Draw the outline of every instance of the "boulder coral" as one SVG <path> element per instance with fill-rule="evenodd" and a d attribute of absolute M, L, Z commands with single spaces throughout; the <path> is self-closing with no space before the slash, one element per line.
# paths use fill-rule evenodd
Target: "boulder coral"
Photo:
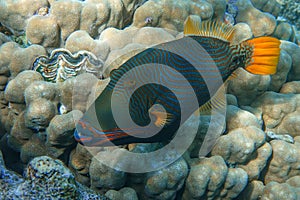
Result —
<path fill-rule="evenodd" d="M 78 1 L 72 1 L 67 0 L 63 1 L 50 1 L 50 13 L 44 16 L 32 16 L 28 21 L 26 28 L 27 37 L 30 42 L 34 44 L 39 44 L 45 47 L 58 47 L 63 44 L 70 34 L 77 30 L 83 30 L 88 32 L 93 37 L 97 37 L 105 28 L 110 27 L 123 28 L 128 25 L 131 21 L 133 13 L 138 6 L 142 3 L 142 0 L 120 0 L 114 1 L 104 0 L 106 1 L 89 0 L 84 2 Z"/>
<path fill-rule="evenodd" d="M 89 167 L 91 162 L 92 156 L 90 152 L 82 145 L 77 143 L 76 148 L 75 148 L 71 151 L 69 161 L 68 166 L 75 175 L 77 181 L 87 186 L 90 186 L 90 182 Z"/>
<path fill-rule="evenodd" d="M 238 0 L 236 4 L 238 8 L 238 14 L 236 18 L 237 23 L 238 22 L 242 22 L 246 23 L 250 26 L 254 36 L 256 37 L 266 35 L 271 35 L 274 31 L 277 23 L 275 17 L 269 13 L 260 11 L 260 10 L 254 7 L 251 1 L 252 0 Z M 256 23 L 259 21 L 261 23 Z"/>
<path fill-rule="evenodd" d="M 270 13 L 276 17 L 280 14 L 283 8 L 279 1 L 275 0 L 251 0 L 252 3 L 254 7 L 265 12 L 266 12 Z"/>
<path fill-rule="evenodd" d="M 257 101 L 252 104 L 252 107 L 255 107 L 259 109 L 261 114 L 261 117 L 267 130 L 272 131 L 279 134 L 288 134 L 294 137 L 299 135 L 299 128 L 297 125 L 299 121 L 298 113 L 299 102 L 298 104 L 299 98 L 299 94 L 284 94 L 272 92 L 267 92 L 257 99 Z"/>
<path fill-rule="evenodd" d="M 242 69 L 238 69 L 238 76 L 230 80 L 229 80 L 227 89 L 229 94 L 232 94 L 236 96 L 238 100 L 238 104 L 241 106 L 242 105 L 248 105 L 252 103 L 257 97 L 261 95 L 266 91 L 268 90 L 271 80 L 270 76 L 269 75 L 265 76 L 255 75 L 249 73 Z"/>
<path fill-rule="evenodd" d="M 101 156 L 103 157 L 107 157 L 110 152 L 103 152 L 101 151 L 92 158 L 89 168 L 89 172 L 91 179 L 91 188 L 94 189 L 98 190 L 105 189 L 103 190 L 112 189 L 121 189 L 125 184 L 127 175 L 125 172 L 116 170 L 116 169 L 111 168 L 100 162 L 101 160 Z"/>
<path fill-rule="evenodd" d="M 300 93 L 300 81 L 290 81 L 292 82 L 288 82 L 284 84 L 283 85 L 280 90 L 280 93 L 287 94 L 289 93 L 298 94 Z"/>
<path fill-rule="evenodd" d="M 261 196 L 261 199 L 264 200 L 272 199 L 273 200 L 279 200 L 284 199 L 295 200 L 299 199 L 300 195 L 300 189 L 298 184 L 296 184 L 296 186 L 286 183 L 270 182 L 265 187 Z M 296 177 L 292 177 L 295 179 L 296 179 Z M 298 180 L 299 182 L 299 177 Z"/>
<path fill-rule="evenodd" d="M 19 73 L 26 70 L 30 70 L 34 61 L 35 57 L 39 55 L 43 55 L 46 53 L 44 48 L 41 46 L 37 45 L 33 45 L 26 48 L 21 48 L 17 43 L 13 42 L 8 42 L 0 46 L 0 59 L 1 57 L 0 66 L 0 76 L 2 80 L 1 82 L 2 88 L 5 87 L 9 80 L 16 77 Z"/>
<path fill-rule="evenodd" d="M 297 37 L 297 29 L 293 25 L 289 23 L 284 20 L 277 20 L 277 25 L 275 30 L 273 34 L 272 35 L 277 38 L 283 40 L 290 41 L 296 43 L 299 41 L 299 37 Z"/>
<path fill-rule="evenodd" d="M 237 128 L 245 128 L 250 126 L 254 126 L 258 128 L 262 128 L 261 127 L 260 121 L 256 118 L 256 116 L 249 112 L 245 110 L 241 109 L 236 106 L 232 105 L 228 105 L 227 107 L 226 114 L 226 128 L 228 132 Z"/>
<path fill-rule="evenodd" d="M 129 27 L 123 30 L 119 30 L 114 28 L 109 28 L 103 31 L 100 37 L 100 41 L 104 41 L 110 46 L 110 51 L 104 65 L 104 76 L 107 77 L 112 69 L 114 69 L 118 67 L 131 57 L 150 46 L 154 46 L 154 45 L 174 40 L 178 34 L 176 31 L 170 32 L 162 28 L 150 27 L 145 27 L 138 29 L 135 27 Z"/>
<path fill-rule="evenodd" d="M 150 0 L 145 2 L 142 6 L 139 7 L 134 14 L 133 21 L 133 26 L 138 27 L 143 27 L 147 26 L 158 27 L 179 31 L 183 31 L 183 24 L 186 18 L 190 15 L 198 15 L 201 19 L 205 20 L 210 19 L 213 15 L 213 6 L 208 2 L 203 0 L 193 1 L 194 0 L 181 1 L 179 2 L 175 0 Z M 223 1 L 223 6 L 226 6 L 225 2 Z"/>
<path fill-rule="evenodd" d="M 297 53 L 300 49 L 298 46 L 293 43 L 286 41 L 282 41 L 281 48 L 283 49 L 280 53 L 280 57 L 279 62 L 277 66 L 277 72 L 273 75 L 267 75 L 263 76 L 251 74 L 242 69 L 237 69 L 238 76 L 232 79 L 228 83 L 228 88 L 227 86 L 228 93 L 235 95 L 237 97 L 239 105 L 249 105 L 256 99 L 265 92 L 269 90 L 278 92 L 282 86 L 286 81 L 296 79 L 298 72 L 293 72 L 298 70 L 297 66 L 299 62 L 297 57 L 295 56 L 295 52 L 291 52 L 293 48 Z"/>
<path fill-rule="evenodd" d="M 299 153 L 299 137 L 298 135 L 295 139 L 295 143 L 293 144 L 280 140 L 274 140 L 270 142 L 271 145 L 273 150 L 273 154 L 264 179 L 265 184 L 267 184 L 273 181 L 280 183 L 282 183 L 295 176 L 299 176 L 299 172 L 298 168 L 300 160 Z"/>
<path fill-rule="evenodd" d="M 240 192 L 244 189 L 247 184 L 248 180 L 247 173 L 243 169 L 239 168 L 228 168 L 222 157 L 218 156 L 213 156 L 209 158 L 202 158 L 191 167 L 190 172 L 187 178 L 186 183 L 185 189 L 183 195 L 183 199 L 212 199 L 218 197 L 222 199 L 231 199 L 237 197 Z"/>
<path fill-rule="evenodd" d="M 185 180 L 188 174 L 188 168 L 187 164 L 184 159 L 181 158 L 176 161 L 170 165 L 163 169 L 156 171 L 152 173 L 148 173 L 147 176 L 146 180 L 145 189 L 146 196 L 148 196 L 148 198 L 159 199 L 175 199 L 176 197 L 177 192 L 183 187 Z"/>
<path fill-rule="evenodd" d="M 290 81 L 299 80 L 300 76 L 300 71 L 298 65 L 299 67 L 300 61 L 300 57 L 298 56 L 300 52 L 300 48 L 297 44 L 287 41 L 281 41 L 281 44 L 280 48 L 284 50 L 291 56 L 292 60 L 292 64 L 291 69 L 288 75 L 287 81 Z"/>
<path fill-rule="evenodd" d="M 133 189 L 129 187 L 125 187 L 123 188 L 118 191 L 114 190 L 110 190 L 105 193 L 106 196 L 111 199 L 118 200 L 138 200 L 138 197 L 134 189 Z"/>
<path fill-rule="evenodd" d="M 25 1 L 27 0 L 16 1 L 12 0 L 8 0 L 6 1 L 2 1 L 0 5 L 0 20 L 1 22 L 5 22 L 5 25 L 15 32 L 19 33 L 25 30 L 27 22 L 30 16 L 32 16 L 37 12 L 39 8 L 48 6 L 48 1 L 46 0 L 33 0 Z M 13 15 L 9 13 L 14 13 Z"/>
<path fill-rule="evenodd" d="M 223 157 L 227 162 L 233 165 L 242 164 L 246 163 L 253 159 L 253 155 L 257 153 L 258 148 L 262 146 L 265 143 L 266 137 L 264 132 L 258 128 L 253 126 L 251 126 L 244 128 L 238 128 L 231 131 L 227 134 L 220 137 L 217 141 L 211 153 L 213 155 L 219 155 Z M 238 139 L 235 138 L 240 138 Z"/>

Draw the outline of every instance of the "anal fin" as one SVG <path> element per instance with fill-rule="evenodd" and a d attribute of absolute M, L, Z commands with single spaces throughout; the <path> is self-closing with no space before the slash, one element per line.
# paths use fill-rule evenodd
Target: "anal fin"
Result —
<path fill-rule="evenodd" d="M 194 115 L 198 116 L 201 114 L 206 115 L 210 115 L 212 110 L 212 109 L 219 110 L 225 109 L 226 105 L 226 97 L 224 96 L 225 94 L 224 83 L 218 90 L 212 98 L 204 104 L 197 109 L 194 113 Z"/>

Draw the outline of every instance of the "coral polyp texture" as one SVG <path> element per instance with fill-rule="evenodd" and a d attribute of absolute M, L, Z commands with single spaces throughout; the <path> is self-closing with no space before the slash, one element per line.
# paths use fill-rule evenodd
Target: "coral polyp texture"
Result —
<path fill-rule="evenodd" d="M 300 199 L 300 125 L 300 31 L 300 2 L 290 0 L 85 0 L 1 0 L 0 5 L 0 200 L 13 199 L 69 199 L 156 200 L 241 199 L 249 200 L 264 199 Z M 184 38 L 184 24 L 192 18 L 194 28 L 203 22 L 221 22 L 233 27 L 230 43 L 235 46 L 254 37 L 269 36 L 280 40 L 280 50 L 276 73 L 269 75 L 256 75 L 240 68 L 234 74 L 224 85 L 226 89 L 226 113 L 220 121 L 213 121 L 213 111 L 200 112 L 200 116 L 192 114 L 176 133 L 185 136 L 179 146 L 187 141 L 196 127 L 195 138 L 181 156 L 174 148 L 161 157 L 166 160 L 175 155 L 175 161 L 163 166 L 155 159 L 144 160 L 136 158 L 132 162 L 153 166 L 154 170 L 141 173 L 135 173 L 119 170 L 125 166 L 135 167 L 122 154 L 127 153 L 147 155 L 164 148 L 165 143 L 136 143 L 114 147 L 86 147 L 83 142 L 100 137 L 93 127 L 86 127 L 90 134 L 79 142 L 75 131 L 79 121 L 100 94 L 108 93 L 111 81 L 117 69 L 129 59 L 156 45 Z M 154 122 L 165 113 L 167 117 L 173 115 L 159 110 L 153 116 Z M 105 157 L 114 162 L 114 168 L 101 162 Z M 212 129 L 220 131 L 219 135 L 205 135 Z M 179 46 L 173 51 L 184 55 L 195 52 L 181 52 Z M 193 55 L 188 58 L 196 60 L 202 56 Z M 124 86 L 130 91 L 133 81 Z M 167 123 L 169 118 L 160 120 Z M 145 74 L 144 80 L 151 75 Z"/>
<path fill-rule="evenodd" d="M 19 175 L 12 171 L 6 170 L 1 151 L 0 154 L 0 163 L 1 175 L 0 179 L 1 195 L 0 199 L 14 199 L 18 200 L 25 199 L 91 199 L 107 200 L 110 199 L 104 196 L 105 195 L 100 195 L 87 188 L 76 181 L 74 176 L 71 172 L 60 160 L 56 160 L 50 157 L 45 156 L 37 157 L 30 161 L 27 167 L 23 177 Z"/>

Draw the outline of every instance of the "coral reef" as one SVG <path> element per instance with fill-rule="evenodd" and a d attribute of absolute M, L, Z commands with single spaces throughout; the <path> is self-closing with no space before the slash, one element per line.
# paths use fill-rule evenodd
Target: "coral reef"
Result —
<path fill-rule="evenodd" d="M 39 0 L 20 1 L 8 0 L 9 1 L 5 1 L 1 2 L 0 11 L 0 20 L 5 26 L 10 28 L 14 32 L 21 32 L 25 30 L 27 22 L 30 16 L 34 15 L 41 7 L 48 7 L 48 2 L 47 0 L 43 0 L 39 1 Z M 13 15 L 10 13 L 14 13 Z"/>
<path fill-rule="evenodd" d="M 282 134 L 288 134 L 294 137 L 299 135 L 298 132 L 297 126 L 293 126 L 297 124 L 297 115 L 298 111 L 297 111 L 299 95 L 297 94 L 284 94 L 272 92 L 266 92 L 251 105 L 258 109 L 261 117 L 267 130 Z"/>
<path fill-rule="evenodd" d="M 251 0 L 253 6 L 262 11 L 270 13 L 276 17 L 279 15 L 283 8 L 280 3 L 276 0 Z"/>
<path fill-rule="evenodd" d="M 300 5 L 299 1 L 287 0 L 279 0 L 278 2 L 280 3 L 283 8 L 282 11 L 281 15 L 286 19 L 293 24 L 299 29 L 300 29 L 300 16 L 299 18 L 300 10 Z"/>
<path fill-rule="evenodd" d="M 299 147 L 300 137 L 300 113 L 299 109 L 300 87 L 300 48 L 298 44 L 300 39 L 299 26 L 299 3 L 291 0 L 89 0 L 82 1 L 69 0 L 8 0 L 0 2 L 0 147 L 6 164 L 9 168 L 26 175 L 24 177 L 5 168 L 1 153 L 0 156 L 0 199 L 60 199 L 158 199 L 162 200 L 187 199 L 300 199 Z M 113 148 L 88 148 L 76 142 L 74 138 L 74 130 L 77 122 L 109 82 L 110 73 L 130 58 L 149 47 L 183 37 L 183 24 L 188 16 L 201 20 L 218 20 L 234 25 L 235 34 L 232 39 L 234 45 L 257 36 L 272 36 L 281 39 L 281 52 L 276 74 L 263 76 L 251 74 L 242 69 L 236 72 L 237 75 L 226 83 L 227 95 L 226 116 L 219 116 L 223 121 L 214 122 L 209 114 L 192 115 L 177 134 L 187 135 L 185 143 L 190 139 L 192 132 L 196 129 L 195 137 L 184 154 L 178 157 L 176 161 L 168 165 L 150 172 L 136 174 L 117 170 L 128 163 L 122 152 L 129 152 L 137 154 L 146 154 L 162 148 L 163 144 L 132 144 L 120 147 L 121 154 Z M 115 168 L 111 168 L 100 162 L 103 157 L 112 159 Z M 147 160 L 154 168 L 160 165 L 152 160 Z M 206 135 L 210 127 L 214 130 L 212 135 Z"/>
<path fill-rule="evenodd" d="M 203 0 L 195 1 L 190 0 L 184 1 L 179 2 L 175 0 L 149 0 L 136 10 L 134 14 L 133 21 L 133 25 L 136 27 L 143 27 L 147 26 L 160 27 L 173 30 L 179 31 L 183 31 L 183 24 L 186 18 L 190 15 L 198 15 L 203 20 L 211 18 L 213 15 L 213 9 L 212 5 L 207 2 Z M 224 8 L 224 2 L 223 5 Z"/>
<path fill-rule="evenodd" d="M 134 189 L 127 187 L 126 187 L 122 188 L 122 189 L 118 191 L 114 190 L 109 190 L 109 191 L 104 194 L 111 199 L 118 200 L 138 200 L 138 197 Z"/>
<path fill-rule="evenodd" d="M 299 175 L 299 170 L 296 168 L 299 164 L 299 153 L 298 155 L 299 147 L 299 137 L 295 137 L 295 143 L 291 144 L 281 140 L 274 140 L 269 143 L 271 144 L 273 151 L 273 155 L 271 160 L 269 166 L 268 170 L 265 176 L 265 183 L 270 183 L 271 181 L 275 181 L 279 183 L 283 183 L 284 182 L 288 179 Z"/>
<path fill-rule="evenodd" d="M 109 200 L 106 196 L 98 194 L 87 188 L 79 183 L 75 181 L 75 177 L 67 167 L 59 160 L 55 160 L 47 156 L 37 157 L 30 161 L 27 167 L 26 172 L 24 178 L 17 174 L 13 172 L 6 169 L 4 163 L 1 151 L 0 153 L 0 167 L 1 171 L 0 178 L 0 189 L 1 187 L 0 195 L 0 199 L 13 199 L 17 200 L 26 199 L 83 199 L 90 199 Z"/>
<path fill-rule="evenodd" d="M 111 1 L 107 0 L 103 1 L 95 1 L 91 0 L 86 2 L 74 1 L 50 1 L 50 12 L 44 16 L 40 14 L 36 16 L 31 16 L 28 20 L 26 28 L 26 32 L 28 39 L 31 43 L 43 45 L 46 47 L 60 47 L 57 45 L 63 44 L 67 37 L 73 32 L 77 30 L 84 30 L 94 37 L 98 36 L 105 28 L 110 27 L 123 28 L 131 22 L 133 13 L 137 7 L 141 4 L 142 0 L 123 0 Z M 46 5 L 42 5 L 37 7 L 38 8 L 44 7 Z M 42 31 L 36 31 L 38 30 L 44 30 Z"/>
<path fill-rule="evenodd" d="M 155 199 L 175 199 L 177 191 L 181 189 L 183 186 L 188 173 L 188 168 L 187 164 L 184 159 L 181 158 L 167 167 L 161 170 L 156 171 L 147 175 L 145 187 L 145 192 L 147 196 Z"/>
<path fill-rule="evenodd" d="M 183 195 L 183 199 L 212 199 L 218 197 L 225 199 L 232 199 L 238 196 L 238 195 L 244 188 L 247 184 L 248 178 L 247 173 L 243 169 L 239 168 L 228 168 L 222 157 L 218 156 L 213 156 L 209 158 L 204 158 L 197 162 L 192 166 L 188 177 L 186 181 L 186 186 Z"/>
<path fill-rule="evenodd" d="M 102 151 L 92 158 L 89 168 L 89 173 L 91 177 L 91 185 L 93 189 L 103 189 L 101 188 L 108 189 L 106 188 L 113 189 L 120 189 L 125 185 L 127 173 L 113 169 L 101 163 L 99 158 L 106 156 L 109 152 L 102 152 Z"/>
<path fill-rule="evenodd" d="M 274 32 L 276 25 L 276 20 L 274 16 L 269 13 L 262 12 L 256 8 L 252 5 L 251 0 L 238 0 L 236 4 L 238 8 L 238 14 L 236 18 L 237 23 L 238 22 L 242 22 L 246 23 L 250 26 L 254 36 L 256 37 L 264 35 L 270 35 Z M 259 21 L 261 23 L 256 23 Z"/>

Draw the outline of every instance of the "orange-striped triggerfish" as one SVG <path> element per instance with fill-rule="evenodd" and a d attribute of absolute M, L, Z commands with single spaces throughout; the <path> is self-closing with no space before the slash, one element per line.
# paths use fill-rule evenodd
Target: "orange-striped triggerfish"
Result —
<path fill-rule="evenodd" d="M 121 145 L 133 143 L 161 142 L 170 140 L 184 121 L 196 110 L 207 105 L 211 98 L 236 69 L 240 67 L 253 74 L 267 75 L 276 73 L 280 52 L 280 41 L 275 38 L 266 36 L 247 40 L 237 44 L 233 44 L 234 27 L 220 22 L 200 22 L 189 17 L 185 22 L 184 33 L 185 37 L 149 48 L 130 58 L 117 69 L 111 72 L 109 84 L 94 102 L 94 112 L 88 111 L 79 121 L 74 135 L 76 140 L 88 146 L 100 146 Z M 128 104 L 122 104 L 122 98 L 129 98 L 129 111 L 131 119 L 137 126 L 133 127 L 130 123 L 126 124 L 126 119 L 122 120 L 123 110 Z M 192 94 L 182 80 L 187 80 L 196 97 L 197 107 L 188 107 L 187 111 L 182 112 L 182 105 L 191 105 Z M 159 127 L 158 134 L 146 136 L 144 127 Z M 121 103 L 112 106 L 112 96 L 115 91 Z M 207 85 L 208 81 L 215 84 L 210 92 Z M 195 51 L 195 44 L 202 47 L 203 51 Z M 122 76 L 133 70 L 126 79 L 122 80 Z M 219 73 L 222 82 L 214 81 Z M 147 79 L 151 82 L 147 84 L 138 85 Z M 155 80 L 159 80 L 164 84 L 150 83 Z M 124 122 L 121 129 L 117 121 Z M 202 70 L 196 69 L 194 65 L 199 65 Z M 132 95 L 127 94 L 134 88 Z M 140 68 L 136 66 L 145 66 Z M 220 104 L 225 102 L 216 102 Z"/>

